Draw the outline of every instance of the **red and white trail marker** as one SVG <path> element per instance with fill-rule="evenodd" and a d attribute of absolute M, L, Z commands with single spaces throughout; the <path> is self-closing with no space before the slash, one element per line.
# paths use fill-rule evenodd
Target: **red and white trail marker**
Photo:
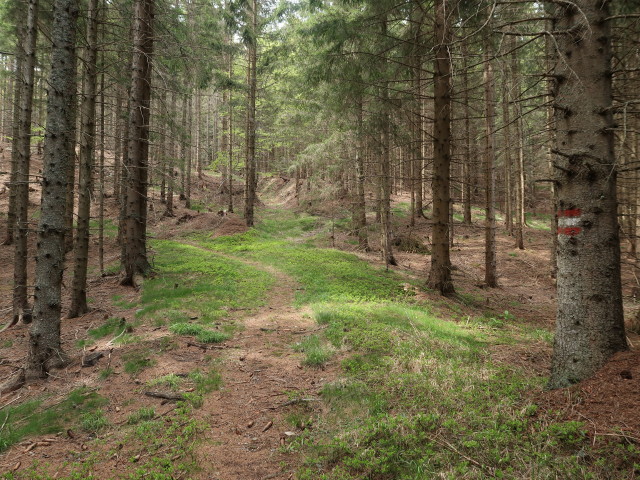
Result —
<path fill-rule="evenodd" d="M 578 226 L 581 220 L 581 209 L 568 209 L 558 211 L 558 226 L 557 233 L 558 235 L 575 236 L 579 234 L 582 230 L 582 228 Z"/>

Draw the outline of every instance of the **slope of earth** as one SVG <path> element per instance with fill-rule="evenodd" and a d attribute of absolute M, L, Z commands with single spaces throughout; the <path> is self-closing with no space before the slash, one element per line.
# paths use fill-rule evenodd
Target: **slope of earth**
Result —
<path fill-rule="evenodd" d="M 446 300 L 422 288 L 430 257 L 415 251 L 397 251 L 400 267 L 385 272 L 375 251 L 377 235 L 371 230 L 372 253 L 358 252 L 339 206 L 324 202 L 330 214 L 314 215 L 292 212 L 296 190 L 285 178 L 266 179 L 257 229 L 247 230 L 240 218 L 220 211 L 219 178 L 204 176 L 207 196 L 193 198 L 198 211 L 177 207 L 174 218 L 165 216 L 156 191 L 152 191 L 151 255 L 156 273 L 139 292 L 119 286 L 117 275 L 101 275 L 93 254 L 89 291 L 93 310 L 82 318 L 63 320 L 63 346 L 74 362 L 46 379 L 0 397 L 0 474 L 2 479 L 144 478 L 249 479 L 556 478 L 632 478 L 637 458 L 638 425 L 630 412 L 638 405 L 632 383 L 639 377 L 636 351 L 620 356 L 575 395 L 570 390 L 549 395 L 543 389 L 550 359 L 554 288 L 548 276 L 548 236 L 532 218 L 526 251 L 512 249 L 512 239 L 498 231 L 500 289 L 482 288 L 483 245 L 479 210 L 471 227 L 456 223 L 453 257 L 458 297 Z M 7 377 L 21 366 L 26 352 L 27 330 L 23 325 L 2 333 L 0 376 Z M 405 196 L 395 197 L 396 233 L 428 244 L 429 224 L 424 218 L 409 226 Z M 117 270 L 118 249 L 112 220 L 107 231 L 105 259 L 107 273 Z M 0 262 L 11 265 L 12 248 L 1 246 Z M 10 287 L 0 291 L 3 309 L 10 304 Z M 10 268 L 1 271 L 0 285 L 11 285 Z M 108 217 L 117 218 L 117 205 L 108 199 Z"/>

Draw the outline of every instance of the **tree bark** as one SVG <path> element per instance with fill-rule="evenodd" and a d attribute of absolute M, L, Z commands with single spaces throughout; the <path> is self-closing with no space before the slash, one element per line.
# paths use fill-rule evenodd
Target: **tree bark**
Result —
<path fill-rule="evenodd" d="M 185 208 L 191 208 L 191 191 L 193 156 L 193 139 L 192 135 L 193 119 L 192 98 L 192 94 L 187 94 L 185 100 L 187 108 L 187 122 L 183 125 L 186 129 L 186 136 L 185 141 L 187 142 L 186 149 L 186 156 L 185 160 L 186 164 L 185 171 Z"/>
<path fill-rule="evenodd" d="M 616 159 L 614 155 L 611 74 L 611 36 L 608 3 L 600 0 L 576 0 L 568 4 L 555 3 L 553 31 L 567 32 L 556 36 L 559 57 L 554 68 L 555 85 L 554 102 L 557 136 L 554 165 L 556 173 L 559 224 L 558 228 L 557 277 L 558 305 L 550 388 L 566 387 L 591 376 L 615 353 L 627 349 L 623 317 L 620 269 L 620 246 L 616 191 Z"/>
<path fill-rule="evenodd" d="M 434 73 L 434 134 L 433 138 L 434 158 L 432 187 L 433 195 L 433 221 L 431 267 L 427 282 L 428 287 L 438 291 L 443 295 L 449 295 L 455 292 L 451 276 L 451 268 L 449 244 L 450 167 L 451 161 L 451 62 L 449 50 L 451 42 L 451 30 L 448 19 L 452 14 L 446 10 L 447 3 L 445 0 L 436 0 L 435 7 L 435 50 Z"/>
<path fill-rule="evenodd" d="M 38 17 L 38 0 L 29 0 L 26 9 L 26 21 L 24 27 L 19 27 L 20 37 L 19 42 L 21 50 L 20 54 L 23 58 L 22 71 L 18 73 L 17 83 L 20 89 L 18 136 L 17 140 L 14 144 L 17 148 L 17 160 L 15 182 L 12 186 L 15 194 L 14 269 L 13 311 L 13 321 L 16 322 L 24 311 L 29 309 L 27 290 L 28 279 L 27 272 L 28 248 L 28 234 L 29 228 L 28 217 L 31 139 L 32 110 L 34 87 L 34 74 L 36 59 L 37 25 Z M 25 320 L 31 316 L 24 316 Z"/>
<path fill-rule="evenodd" d="M 76 0 L 55 0 L 53 11 L 51 69 L 47 107 L 47 121 L 44 150 L 44 160 L 41 216 L 38 227 L 33 322 L 30 329 L 29 352 L 27 363 L 27 377 L 45 377 L 49 369 L 65 364 L 65 359 L 60 340 L 61 288 L 64 262 L 65 211 L 69 164 L 74 141 L 74 115 L 72 111 L 75 94 L 75 42 L 78 7 Z"/>
<path fill-rule="evenodd" d="M 245 220 L 248 227 L 254 226 L 254 209 L 256 197 L 256 160 L 255 156 L 256 142 L 256 105 L 257 83 L 256 73 L 257 59 L 257 0 L 252 0 L 250 16 L 251 28 L 251 37 L 248 49 L 248 69 L 247 73 L 248 83 L 248 97 L 246 129 L 247 133 L 245 163 L 246 161 L 245 188 Z"/>
<path fill-rule="evenodd" d="M 13 99 L 12 126 L 11 131 L 12 138 L 11 167 L 9 183 L 9 198 L 7 216 L 7 226 L 5 234 L 5 238 L 2 243 L 4 245 L 12 245 L 14 241 L 14 235 L 16 220 L 16 188 L 19 160 L 19 154 L 20 124 L 20 109 L 22 89 L 22 84 L 19 77 L 24 68 L 25 59 L 22 47 L 18 48 L 16 53 L 15 72 Z M 18 36 L 21 34 L 17 32 Z"/>
<path fill-rule="evenodd" d="M 364 149 L 363 138 L 364 134 L 363 127 L 363 105 L 361 97 L 357 103 L 357 139 L 355 165 L 355 172 L 356 178 L 354 206 L 354 226 L 357 232 L 359 248 L 364 251 L 369 251 L 366 215 L 365 182 L 364 159 Z M 298 180 L 296 180 L 296 189 L 298 184 Z"/>
<path fill-rule="evenodd" d="M 170 138 L 171 150 L 168 158 L 167 173 L 168 176 L 167 181 L 166 206 L 164 216 L 170 217 L 174 217 L 174 194 L 175 174 L 174 176 L 175 161 L 178 149 L 176 142 L 177 142 L 178 133 L 176 130 L 174 120 L 170 120 L 170 124 L 171 140 Z M 173 119 L 177 112 L 177 96 L 175 91 L 172 91 L 171 95 L 170 118 Z"/>
<path fill-rule="evenodd" d="M 494 143 L 495 125 L 494 83 L 493 68 L 488 51 L 488 45 L 486 45 L 484 56 L 485 113 L 485 283 L 487 287 L 497 287 L 496 256 L 496 250 L 495 235 L 496 231 L 495 210 L 495 147 Z"/>
<path fill-rule="evenodd" d="M 89 0 L 87 18 L 87 45 L 85 49 L 84 70 L 85 77 L 81 110 L 81 139 L 79 159 L 78 211 L 76 240 L 74 250 L 74 273 L 71 292 L 71 305 L 68 317 L 74 318 L 88 312 L 86 288 L 89 248 L 91 201 L 93 182 L 92 174 L 94 166 L 96 124 L 95 124 L 97 81 L 98 0 Z"/>
<path fill-rule="evenodd" d="M 151 64 L 153 49 L 153 34 L 154 0 L 136 0 L 134 7 L 134 30 L 132 72 L 130 99 L 129 135 L 127 161 L 127 185 L 124 206 L 124 240 L 122 244 L 122 262 L 124 269 L 123 285 L 138 286 L 142 279 L 150 270 L 146 249 L 147 191 L 149 140 L 149 121 L 151 88 Z"/>

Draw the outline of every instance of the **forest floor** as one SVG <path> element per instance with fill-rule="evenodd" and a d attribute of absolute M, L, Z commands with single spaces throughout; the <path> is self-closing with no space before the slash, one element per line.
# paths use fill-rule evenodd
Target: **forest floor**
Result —
<path fill-rule="evenodd" d="M 472 227 L 456 222 L 452 257 L 457 295 L 445 299 L 423 288 L 430 259 L 427 253 L 429 222 L 424 218 L 409 226 L 407 195 L 394 195 L 395 235 L 403 240 L 395 253 L 399 265 L 387 271 L 380 262 L 375 226 L 369 231 L 373 252 L 361 252 L 349 231 L 347 211 L 314 189 L 300 200 L 292 181 L 278 176 L 263 179 L 257 228 L 248 231 L 237 214 L 217 214 L 223 202 L 218 177 L 205 175 L 194 187 L 192 210 L 179 205 L 173 217 L 162 216 L 164 208 L 153 191 L 150 214 L 150 256 L 155 272 L 140 291 L 118 285 L 115 202 L 108 198 L 104 274 L 98 272 L 97 241 L 93 240 L 88 294 L 92 312 L 62 323 L 63 346 L 73 362 L 47 379 L 0 396 L 0 479 L 256 479 L 581 478 L 632 478 L 640 474 L 639 361 L 637 348 L 618 355 L 592 379 L 567 390 L 548 392 L 543 389 L 550 364 L 556 293 L 549 273 L 550 236 L 544 215 L 530 215 L 526 250 L 513 249 L 513 239 L 498 228 L 499 289 L 483 289 L 484 239 L 481 210 L 475 209 Z M 0 381 L 22 366 L 27 351 L 28 327 L 21 325 L 3 332 L 0 338 Z M 10 314 L 13 250 L 9 245 L 0 248 L 0 311 L 7 320 Z M 636 280 L 625 270 L 625 303 L 629 319 L 635 315 Z M 38 190 L 31 196 L 33 221 L 37 221 Z M 0 211 L 6 212 L 7 192 L 0 194 Z M 91 365 L 82 366 L 96 352 L 104 355 Z M 66 302 L 71 278 L 65 277 L 63 293 Z M 640 340 L 630 332 L 632 347 Z"/>

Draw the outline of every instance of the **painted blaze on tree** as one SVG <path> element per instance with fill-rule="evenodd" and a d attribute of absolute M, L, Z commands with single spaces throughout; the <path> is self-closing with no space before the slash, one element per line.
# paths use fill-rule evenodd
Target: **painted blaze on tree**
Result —
<path fill-rule="evenodd" d="M 554 76 L 555 81 L 554 104 L 557 135 L 554 164 L 556 175 L 559 211 L 558 216 L 557 278 L 558 298 L 557 325 L 549 388 L 562 388 L 592 376 L 614 353 L 627 349 L 623 318 L 620 270 L 620 247 L 617 214 L 616 177 L 613 136 L 610 33 L 608 22 L 608 2 L 600 0 L 581 0 L 555 4 L 553 32 L 556 32 L 557 54 Z"/>

